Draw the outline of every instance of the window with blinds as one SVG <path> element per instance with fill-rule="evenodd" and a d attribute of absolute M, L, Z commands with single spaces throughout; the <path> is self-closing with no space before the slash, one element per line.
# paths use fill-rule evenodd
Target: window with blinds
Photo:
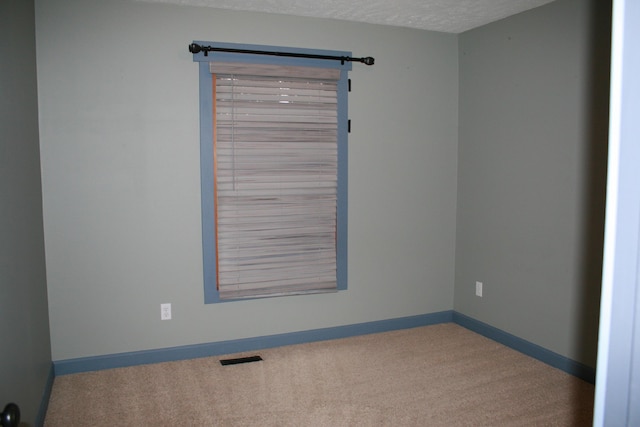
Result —
<path fill-rule="evenodd" d="M 205 293 L 215 293 L 206 298 L 209 302 L 299 294 L 330 292 L 346 288 L 346 150 L 344 146 L 346 134 L 346 73 L 338 67 L 295 65 L 291 61 L 239 62 L 210 59 L 206 66 L 210 81 L 211 138 L 200 145 L 210 145 L 210 154 L 203 150 L 202 170 L 211 171 L 203 179 L 203 243 L 205 250 Z"/>
<path fill-rule="evenodd" d="M 215 77 L 214 188 L 216 201 L 217 285 L 221 299 L 336 290 L 337 115 L 337 86 L 340 70 L 250 64 L 211 63 L 210 70 Z"/>

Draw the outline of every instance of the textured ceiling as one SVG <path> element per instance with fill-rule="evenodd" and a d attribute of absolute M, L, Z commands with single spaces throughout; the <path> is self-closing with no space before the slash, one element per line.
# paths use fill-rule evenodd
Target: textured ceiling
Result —
<path fill-rule="evenodd" d="M 228 9 L 336 19 L 413 28 L 453 33 L 460 33 L 551 2 L 554 0 L 141 0 L 148 2 L 167 3 Z"/>

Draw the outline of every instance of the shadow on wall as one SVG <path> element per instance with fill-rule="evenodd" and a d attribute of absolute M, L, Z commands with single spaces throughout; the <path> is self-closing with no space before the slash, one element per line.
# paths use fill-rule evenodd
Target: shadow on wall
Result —
<path fill-rule="evenodd" d="M 585 103 L 586 128 L 582 132 L 587 137 L 584 164 L 586 168 L 584 187 L 585 194 L 583 210 L 585 214 L 582 233 L 584 239 L 580 256 L 581 268 L 579 280 L 581 284 L 578 318 L 580 330 L 576 337 L 578 354 L 584 354 L 589 362 L 595 366 L 597 354 L 597 334 L 599 321 L 603 255 L 607 173 L 610 68 L 612 3 L 608 1 L 591 1 L 590 26 L 591 30 L 589 43 L 590 49 L 586 66 L 590 71 L 586 83 L 585 93 L 589 94 Z"/>

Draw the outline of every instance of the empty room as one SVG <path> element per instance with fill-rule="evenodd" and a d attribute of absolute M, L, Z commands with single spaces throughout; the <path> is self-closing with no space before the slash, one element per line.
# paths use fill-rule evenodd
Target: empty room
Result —
<path fill-rule="evenodd" d="M 609 407 L 606 366 L 627 366 L 603 356 L 611 346 L 626 339 L 613 320 L 601 320 L 612 304 L 604 284 L 611 193 L 612 47 L 616 2 L 588 0 L 346 2 L 185 0 L 2 0 L 0 7 L 1 72 L 2 266 L 0 281 L 1 382 L 0 410 L 7 426 L 18 407 L 23 426 L 140 425 L 580 425 L 603 425 Z"/>

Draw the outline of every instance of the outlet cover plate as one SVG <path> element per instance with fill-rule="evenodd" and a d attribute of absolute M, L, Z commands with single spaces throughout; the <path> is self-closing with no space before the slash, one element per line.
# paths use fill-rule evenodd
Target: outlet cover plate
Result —
<path fill-rule="evenodd" d="M 478 281 L 476 281 L 476 296 L 481 297 L 482 297 L 483 289 L 483 283 Z"/>
<path fill-rule="evenodd" d="M 161 304 L 161 320 L 171 320 L 172 316 L 171 311 L 171 304 L 169 303 L 164 303 L 166 304 Z"/>

